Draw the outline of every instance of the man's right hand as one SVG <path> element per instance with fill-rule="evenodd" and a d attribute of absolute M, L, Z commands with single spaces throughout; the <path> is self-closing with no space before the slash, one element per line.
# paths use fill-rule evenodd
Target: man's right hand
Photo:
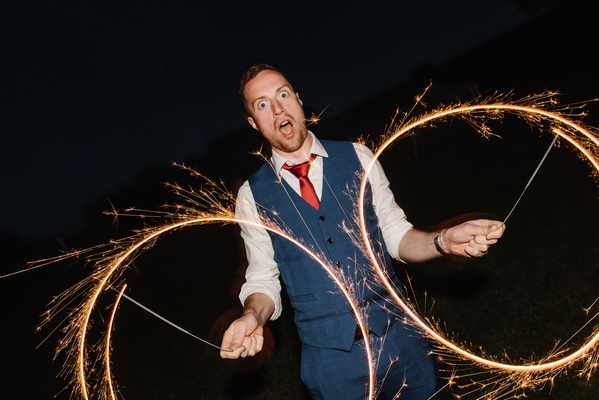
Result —
<path fill-rule="evenodd" d="M 262 350 L 263 342 L 263 328 L 259 324 L 254 312 L 245 312 L 244 315 L 231 323 L 225 332 L 222 341 L 220 354 L 221 358 L 230 359 L 235 359 L 242 357 L 253 356 Z"/>

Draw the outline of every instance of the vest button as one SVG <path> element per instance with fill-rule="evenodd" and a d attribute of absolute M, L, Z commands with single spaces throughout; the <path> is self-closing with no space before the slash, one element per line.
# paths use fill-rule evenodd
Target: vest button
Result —
<path fill-rule="evenodd" d="M 319 215 L 319 219 L 322 221 L 323 221 L 325 220 L 325 216 L 321 215 L 320 217 Z"/>
<path fill-rule="evenodd" d="M 326 239 L 327 243 L 329 244 L 333 244 L 333 241 L 331 237 L 330 237 Z"/>

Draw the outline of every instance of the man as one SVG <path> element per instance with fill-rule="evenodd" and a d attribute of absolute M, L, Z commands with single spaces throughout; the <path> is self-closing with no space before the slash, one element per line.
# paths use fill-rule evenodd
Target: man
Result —
<path fill-rule="evenodd" d="M 369 336 L 379 338 L 386 335 L 385 340 L 373 340 L 380 362 L 376 376 L 382 383 L 381 397 L 391 399 L 400 389 L 404 400 L 426 399 L 434 392 L 436 381 L 433 363 L 423 339 L 380 306 L 386 294 L 372 285 L 365 287 L 368 276 L 368 261 L 340 226 L 352 227 L 353 201 L 345 192 L 347 187 L 355 184 L 356 175 L 372 160 L 372 153 L 364 146 L 345 142 L 321 141 L 307 130 L 301 99 L 285 76 L 275 67 L 263 64 L 250 67 L 242 77 L 240 89 L 249 124 L 263 135 L 272 148 L 272 158 L 241 187 L 237 199 L 236 216 L 259 222 L 261 214 L 281 222 L 295 235 L 322 253 L 348 277 L 352 277 L 358 302 L 368 320 Z M 292 244 L 263 229 L 241 224 L 241 230 L 249 263 L 240 296 L 244 309 L 243 316 L 232 322 L 223 336 L 221 358 L 251 357 L 261 350 L 263 326 L 267 321 L 277 319 L 281 312 L 279 275 L 283 280 L 295 313 L 295 321 L 302 344 L 301 378 L 314 399 L 364 399 L 368 374 L 362 338 L 347 302 L 323 270 Z M 369 187 L 365 203 L 365 213 L 370 237 L 386 245 L 379 253 L 384 265 L 390 265 L 389 255 L 403 262 L 420 262 L 449 254 L 467 257 L 481 257 L 502 235 L 505 228 L 500 221 L 472 220 L 435 233 L 414 229 L 394 199 L 381 166 L 377 163 L 369 177 Z M 387 269 L 391 278 L 396 279 L 393 269 Z"/>

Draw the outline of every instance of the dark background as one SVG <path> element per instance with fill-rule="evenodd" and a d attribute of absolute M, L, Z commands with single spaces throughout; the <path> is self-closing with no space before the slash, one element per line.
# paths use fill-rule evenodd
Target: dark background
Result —
<path fill-rule="evenodd" d="M 248 153 L 261 145 L 260 137 L 244 125 L 237 92 L 238 77 L 245 66 L 257 62 L 275 63 L 287 72 L 303 98 L 308 114 L 324 112 L 322 123 L 312 128 L 320 137 L 346 139 L 383 133 L 396 108 L 409 111 L 415 97 L 431 79 L 434 85 L 424 101 L 429 106 L 512 89 L 516 97 L 547 90 L 560 90 L 563 102 L 585 101 L 598 95 L 594 8 L 581 2 L 503 0 L 493 2 L 365 4 L 360 2 L 326 3 L 198 4 L 165 2 L 54 2 L 17 6 L 3 12 L 3 100 L 2 221 L 0 228 L 4 273 L 19 269 L 25 262 L 124 236 L 144 222 L 105 217 L 100 211 L 131 206 L 154 209 L 174 198 L 160 185 L 164 181 L 195 182 L 168 163 L 182 160 L 212 177 L 220 178 L 234 191 L 260 162 Z M 582 310 L 597 297 L 597 189 L 585 164 L 565 145 L 554 149 L 509 224 L 505 238 L 485 259 L 465 263 L 444 260 L 406 268 L 414 276 L 416 297 L 437 300 L 432 312 L 456 336 L 499 356 L 504 350 L 513 361 L 525 361 L 546 353 L 558 338 L 566 339 L 588 318 Z M 503 218 L 524 186 L 551 138 L 536 132 L 513 117 L 492 125 L 501 139 L 481 140 L 466 123 L 455 121 L 424 130 L 393 145 L 382 160 L 398 200 L 414 224 L 426 228 L 457 214 L 480 212 Z M 126 303 L 121 304 L 113 344 L 114 371 L 125 399 L 304 399 L 298 372 L 298 344 L 288 306 L 281 320 L 271 324 L 272 341 L 262 357 L 270 361 L 224 362 L 214 352 Z M 240 310 L 235 298 L 244 272 L 243 248 L 235 227 L 198 227 L 168 235 L 136 261 L 126 276 L 130 295 L 201 336 L 219 342 L 222 328 Z M 3 349 L 3 398 L 68 398 L 64 380 L 57 379 L 61 359 L 51 361 L 60 330 L 36 350 L 50 329 L 34 330 L 49 300 L 87 273 L 82 261 L 57 265 L 0 281 Z M 572 373 L 557 380 L 555 386 L 529 395 L 533 399 L 595 399 L 599 383 L 595 376 L 589 383 Z M 587 122 L 597 127 L 599 108 L 592 104 Z M 107 312 L 103 305 L 95 315 L 99 328 Z M 592 325 L 572 343 L 581 344 Z"/>

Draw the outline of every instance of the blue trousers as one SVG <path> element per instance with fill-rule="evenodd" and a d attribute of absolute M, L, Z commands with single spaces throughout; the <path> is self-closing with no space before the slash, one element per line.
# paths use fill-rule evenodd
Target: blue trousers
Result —
<path fill-rule="evenodd" d="M 390 328 L 383 343 L 379 339 L 372 340 L 374 358 L 378 358 L 377 382 L 380 393 L 378 399 L 392 400 L 399 390 L 399 400 L 427 400 L 435 391 L 437 383 L 433 357 L 429 353 L 429 347 L 425 340 L 412 328 L 398 320 Z M 366 398 L 368 386 L 368 372 L 363 339 L 354 343 L 350 351 L 320 348 L 307 345 L 302 345 L 301 378 L 314 400 L 362 400 Z"/>

